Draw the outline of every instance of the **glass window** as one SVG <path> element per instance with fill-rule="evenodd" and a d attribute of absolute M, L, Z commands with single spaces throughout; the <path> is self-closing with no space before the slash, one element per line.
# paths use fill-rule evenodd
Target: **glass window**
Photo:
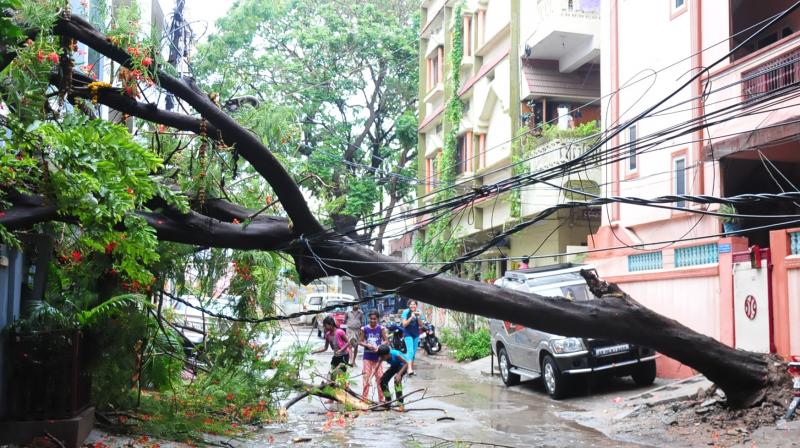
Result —
<path fill-rule="evenodd" d="M 637 138 L 637 127 L 634 125 L 629 128 L 629 154 L 628 158 L 629 162 L 629 166 L 628 167 L 629 171 L 635 171 L 637 168 L 637 154 L 636 156 L 637 148 L 636 142 Z"/>
<path fill-rule="evenodd" d="M 681 7 L 685 4 L 685 0 L 674 0 L 674 5 L 675 9 L 677 9 Z"/>
<path fill-rule="evenodd" d="M 674 191 L 676 195 L 682 195 L 686 194 L 686 158 L 678 158 L 673 160 L 674 168 Z M 681 207 L 685 207 L 685 201 L 678 201 L 675 206 Z"/>
<path fill-rule="evenodd" d="M 322 298 L 318 296 L 311 296 L 308 301 L 309 305 L 320 305 L 322 302 Z"/>

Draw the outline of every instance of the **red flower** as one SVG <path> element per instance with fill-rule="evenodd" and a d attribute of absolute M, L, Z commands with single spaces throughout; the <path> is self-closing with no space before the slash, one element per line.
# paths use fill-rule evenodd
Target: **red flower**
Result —
<path fill-rule="evenodd" d="M 6 216 L 6 212 L 0 211 L 0 218 L 2 218 Z"/>
<path fill-rule="evenodd" d="M 105 249 L 105 253 L 108 255 L 109 255 L 113 252 L 117 245 L 117 243 L 113 242 L 109 242 L 111 243 L 108 243 Z"/>
<path fill-rule="evenodd" d="M 80 262 L 82 256 L 80 252 L 76 250 L 73 250 L 71 254 L 71 258 L 75 263 Z"/>
<path fill-rule="evenodd" d="M 139 55 L 139 49 L 135 47 L 128 47 L 128 53 L 132 55 L 137 56 Z"/>
<path fill-rule="evenodd" d="M 30 39 L 27 39 L 25 43 L 26 46 L 32 46 L 34 43 L 34 41 Z"/>
<path fill-rule="evenodd" d="M 45 57 L 45 56 L 42 50 L 39 50 L 37 53 L 37 59 L 40 63 L 44 61 Z"/>
<path fill-rule="evenodd" d="M 134 190 L 130 187 L 128 187 L 127 190 L 128 194 L 134 195 L 132 194 L 134 194 Z"/>
<path fill-rule="evenodd" d="M 235 423 L 231 423 L 231 427 L 236 428 L 238 427 L 238 424 L 234 422 Z"/>
<path fill-rule="evenodd" d="M 234 394 L 232 393 L 228 393 L 226 397 L 226 398 L 228 401 L 232 401 L 234 398 Z"/>
<path fill-rule="evenodd" d="M 153 59 L 149 57 L 144 57 L 141 62 L 142 66 L 146 67 L 150 67 L 153 63 Z"/>
<path fill-rule="evenodd" d="M 59 56 L 57 53 L 53 52 L 52 52 L 47 55 L 47 59 L 52 63 L 54 64 L 58 64 L 59 62 Z"/>

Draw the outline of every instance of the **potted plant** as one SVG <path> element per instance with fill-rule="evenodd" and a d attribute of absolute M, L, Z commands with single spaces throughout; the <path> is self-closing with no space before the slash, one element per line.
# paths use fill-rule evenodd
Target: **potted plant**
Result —
<path fill-rule="evenodd" d="M 720 219 L 723 224 L 723 229 L 725 234 L 731 234 L 741 229 L 741 219 L 737 217 L 731 215 L 737 215 L 738 213 L 735 207 L 731 205 L 727 204 L 722 204 L 717 212 L 726 216 L 720 216 Z"/>

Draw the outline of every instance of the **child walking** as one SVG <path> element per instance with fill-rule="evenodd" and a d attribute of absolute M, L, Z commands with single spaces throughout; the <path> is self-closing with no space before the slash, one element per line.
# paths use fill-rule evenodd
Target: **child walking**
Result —
<path fill-rule="evenodd" d="M 347 339 L 345 331 L 337 327 L 333 317 L 327 316 L 323 321 L 325 343 L 325 347 L 312 353 L 322 353 L 326 351 L 330 345 L 333 352 L 331 363 L 331 369 L 330 376 L 331 380 L 335 380 L 337 376 L 346 372 L 346 369 L 349 363 L 349 357 L 351 345 Z"/>

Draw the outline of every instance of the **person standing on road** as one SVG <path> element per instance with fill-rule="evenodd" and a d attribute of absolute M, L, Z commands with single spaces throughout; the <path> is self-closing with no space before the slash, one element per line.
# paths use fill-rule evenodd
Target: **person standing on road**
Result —
<path fill-rule="evenodd" d="M 384 399 L 383 391 L 380 384 L 383 373 L 382 362 L 377 353 L 379 346 L 388 344 L 388 339 L 386 329 L 382 326 L 378 324 L 379 320 L 379 313 L 374 310 L 369 312 L 368 317 L 368 324 L 364 326 L 360 329 L 360 334 L 359 345 L 364 346 L 362 374 L 363 388 L 362 397 L 365 401 L 369 399 L 369 391 L 373 378 L 377 388 L 379 401 L 383 403 Z"/>
<path fill-rule="evenodd" d="M 413 299 L 408 301 L 408 308 L 401 315 L 402 321 L 402 325 L 404 329 L 404 340 L 406 348 L 406 358 L 408 362 L 408 375 L 411 376 L 415 374 L 413 367 L 416 352 L 419 345 L 421 328 L 423 319 L 420 312 L 417 309 L 419 304 Z"/>
<path fill-rule="evenodd" d="M 382 375 L 380 381 L 380 386 L 383 392 L 384 398 L 383 403 L 388 404 L 392 399 L 392 393 L 389 389 L 388 383 L 394 377 L 394 381 L 395 399 L 401 404 L 398 408 L 399 412 L 404 412 L 403 399 L 402 380 L 410 364 L 400 351 L 392 349 L 387 345 L 382 345 L 377 349 L 377 354 L 380 360 L 389 363 L 389 368 Z"/>
<path fill-rule="evenodd" d="M 325 343 L 325 347 L 312 353 L 324 353 L 330 346 L 333 351 L 333 355 L 331 361 L 331 365 L 330 380 L 335 381 L 338 376 L 346 372 L 347 367 L 349 364 L 349 358 L 351 346 L 348 341 L 344 330 L 337 328 L 335 320 L 332 316 L 327 316 L 323 321 Z"/>
<path fill-rule="evenodd" d="M 364 314 L 362 310 L 361 311 L 358 303 L 352 305 L 351 310 L 345 313 L 344 324 L 346 328 L 346 333 L 348 341 L 353 348 L 353 355 L 351 359 L 351 366 L 355 365 L 356 358 L 357 358 L 359 342 L 359 335 L 361 328 L 364 323 Z"/>

